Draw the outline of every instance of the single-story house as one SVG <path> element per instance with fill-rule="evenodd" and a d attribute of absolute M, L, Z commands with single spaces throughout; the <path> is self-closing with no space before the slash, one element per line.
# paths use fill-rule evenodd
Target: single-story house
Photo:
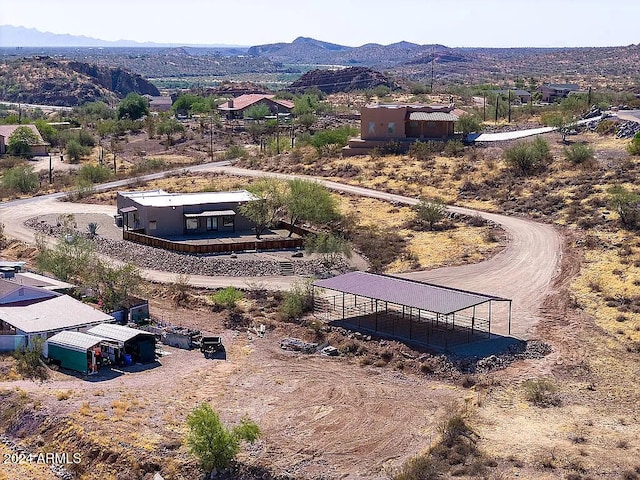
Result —
<path fill-rule="evenodd" d="M 123 228 L 156 237 L 168 237 L 217 232 L 224 233 L 252 230 L 254 223 L 240 213 L 239 207 L 245 203 L 258 200 L 254 195 L 245 190 L 222 192 L 184 193 L 168 193 L 162 190 L 151 191 L 117 192 L 117 211 L 122 217 Z"/>
<path fill-rule="evenodd" d="M 541 94 L 541 100 L 544 102 L 551 102 L 555 101 L 559 99 L 566 98 L 571 92 L 575 92 L 579 91 L 579 85 L 575 84 L 546 84 L 541 86 L 539 90 Z"/>
<path fill-rule="evenodd" d="M 31 149 L 31 154 L 34 156 L 44 156 L 48 155 L 48 149 L 50 144 L 44 141 L 36 126 L 31 124 L 24 125 L 0 125 L 0 154 L 6 154 L 10 138 L 17 128 L 22 127 L 27 127 L 36 135 L 37 141 L 30 145 Z"/>
<path fill-rule="evenodd" d="M 114 347 L 109 346 L 102 354 L 108 356 L 111 363 L 120 363 L 122 359 L 125 359 L 125 363 L 149 363 L 155 361 L 155 337 L 152 333 L 116 324 L 101 324 L 88 329 L 86 333 L 105 339 L 114 345 Z"/>
<path fill-rule="evenodd" d="M 61 367 L 87 374 L 92 374 L 97 373 L 99 361 L 102 354 L 101 343 L 105 340 L 99 337 L 80 332 L 68 331 L 63 331 L 49 338 L 45 344 L 45 355 L 51 362 L 56 363 Z"/>
<path fill-rule="evenodd" d="M 361 108 L 361 131 L 360 138 L 350 140 L 348 146 L 343 149 L 343 155 L 355 155 L 366 154 L 373 148 L 382 147 L 391 142 L 397 142 L 406 147 L 417 140 L 445 140 L 454 136 L 455 130 L 455 123 L 464 112 L 452 105 L 390 104 L 370 104 Z"/>
<path fill-rule="evenodd" d="M 510 91 L 512 99 L 518 98 L 521 103 L 525 104 L 531 102 L 531 93 L 525 90 L 521 89 L 502 89 L 500 90 L 496 90 L 493 92 L 500 95 L 504 95 L 508 96 Z"/>
<path fill-rule="evenodd" d="M 37 287 L 19 284 L 13 281 L 0 279 L 0 349 L 5 349 L 4 343 L 8 344 L 14 344 L 19 340 L 24 345 L 29 345 L 32 339 L 37 336 L 46 339 L 64 330 L 71 330 L 76 331 L 96 325 L 115 321 L 113 317 L 67 295 Z"/>
<path fill-rule="evenodd" d="M 228 119 L 243 118 L 245 110 L 255 105 L 262 104 L 267 106 L 272 114 L 290 113 L 294 106 L 294 103 L 288 100 L 275 99 L 275 95 L 259 94 L 244 94 L 225 102 L 218 106 L 219 112 Z"/>
<path fill-rule="evenodd" d="M 147 94 L 143 96 L 149 101 L 149 110 L 156 112 L 167 112 L 171 110 L 173 103 L 171 96 L 152 96 Z"/>
<path fill-rule="evenodd" d="M 38 287 L 43 289 L 61 293 L 65 293 L 75 288 L 75 285 L 59 280 L 38 274 L 31 272 L 17 272 L 14 277 L 14 281 L 20 284 L 34 287 Z"/>

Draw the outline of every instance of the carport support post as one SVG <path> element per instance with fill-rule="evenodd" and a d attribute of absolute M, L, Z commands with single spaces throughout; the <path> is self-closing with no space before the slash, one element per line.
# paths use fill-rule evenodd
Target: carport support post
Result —
<path fill-rule="evenodd" d="M 49 183 L 51 186 L 52 182 L 52 157 L 50 152 L 49 154 Z"/>
<path fill-rule="evenodd" d="M 488 327 L 489 333 L 489 338 L 491 335 L 491 321 L 492 303 L 490 299 L 489 303 L 488 314 L 488 319 L 489 329 Z"/>
<path fill-rule="evenodd" d="M 511 328 L 512 312 L 512 302 L 513 301 L 509 300 L 509 304 L 508 321 L 508 333 L 510 336 L 511 332 Z"/>
<path fill-rule="evenodd" d="M 343 292 L 342 305 L 342 319 L 344 322 L 345 318 L 345 292 Z"/>
<path fill-rule="evenodd" d="M 377 331 L 378 321 L 378 301 L 376 298 L 375 303 L 375 331 Z"/>
<path fill-rule="evenodd" d="M 471 335 L 473 335 L 474 331 L 475 316 L 476 310 L 476 306 L 474 305 L 473 307 L 471 323 Z"/>

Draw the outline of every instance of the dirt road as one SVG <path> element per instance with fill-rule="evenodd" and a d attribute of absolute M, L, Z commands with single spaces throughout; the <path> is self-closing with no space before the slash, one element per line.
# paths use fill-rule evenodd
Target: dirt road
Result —
<path fill-rule="evenodd" d="M 477 214 L 500 225 L 507 233 L 510 242 L 502 252 L 489 260 L 477 264 L 404 274 L 409 278 L 441 283 L 448 286 L 478 291 L 513 299 L 513 310 L 511 334 L 526 339 L 531 333 L 531 329 L 539 320 L 539 310 L 545 297 L 549 293 L 552 280 L 558 271 L 562 248 L 561 237 L 553 227 L 526 219 L 470 210 L 458 207 L 450 207 L 450 211 L 468 214 Z M 59 194 L 6 203 L 0 206 L 0 222 L 4 223 L 7 236 L 33 243 L 34 232 L 22 224 L 27 218 L 48 213 L 97 213 L 115 215 L 115 207 L 61 202 Z M 296 278 L 292 277 L 221 277 L 192 276 L 190 280 L 194 286 L 213 288 L 232 286 L 245 288 L 256 281 L 275 289 L 287 289 Z M 418 199 L 325 180 L 321 178 L 313 178 L 333 190 L 409 205 L 418 203 Z M 217 163 L 193 167 L 195 171 L 225 172 L 234 175 L 257 177 L 266 176 L 289 179 L 297 176 L 243 169 Z M 507 334 L 507 307 L 496 310 L 491 331 L 500 334 Z M 176 274 L 144 269 L 142 273 L 149 279 L 163 282 L 172 281 Z"/>

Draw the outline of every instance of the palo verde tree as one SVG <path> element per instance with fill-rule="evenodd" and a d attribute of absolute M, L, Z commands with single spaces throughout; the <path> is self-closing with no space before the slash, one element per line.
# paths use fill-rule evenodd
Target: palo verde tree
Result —
<path fill-rule="evenodd" d="M 245 416 L 241 420 L 239 425 L 229 428 L 222 424 L 218 414 L 208 403 L 203 403 L 192 411 L 187 418 L 187 423 L 189 430 L 187 437 L 187 444 L 191 452 L 199 459 L 204 470 L 208 472 L 214 469 L 219 469 L 228 467 L 240 451 L 240 441 L 246 441 L 252 443 L 258 439 L 261 433 L 258 425 Z"/>
<path fill-rule="evenodd" d="M 174 117 L 170 117 L 162 120 L 157 126 L 157 133 L 160 135 L 166 135 L 167 140 L 165 145 L 167 149 L 173 144 L 173 137 L 175 134 L 184 132 L 184 128 L 182 124 Z"/>
<path fill-rule="evenodd" d="M 21 126 L 14 130 L 14 131 L 9 137 L 7 147 L 7 152 L 11 155 L 27 157 L 31 155 L 31 146 L 38 142 L 38 137 L 29 127 Z"/>
<path fill-rule="evenodd" d="M 446 212 L 446 208 L 442 200 L 438 198 L 433 199 L 421 199 L 420 202 L 413 207 L 418 221 L 427 225 L 428 225 L 429 230 L 434 230 L 437 223 L 444 219 Z"/>
<path fill-rule="evenodd" d="M 286 216 L 290 225 L 290 231 L 289 236 L 293 235 L 293 228 L 297 223 L 306 221 L 313 223 L 326 223 L 338 217 L 337 204 L 335 199 L 331 195 L 327 188 L 317 182 L 299 179 L 293 179 L 288 182 L 288 189 L 284 196 L 284 204 L 286 211 Z"/>
<path fill-rule="evenodd" d="M 246 203 L 240 206 L 240 210 L 243 215 L 253 221 L 255 225 L 254 229 L 256 234 L 256 238 L 260 239 L 261 234 L 266 230 L 274 225 L 277 219 L 282 213 L 284 206 L 284 201 L 281 182 L 272 178 L 263 178 L 247 188 L 257 199 Z"/>
<path fill-rule="evenodd" d="M 319 253 L 322 257 L 322 263 L 325 268 L 330 269 L 334 267 L 339 259 L 343 256 L 351 259 L 352 251 L 348 241 L 341 237 L 329 233 L 321 232 L 320 233 L 307 236 L 305 240 L 305 250 L 309 253 Z"/>
<path fill-rule="evenodd" d="M 68 234 L 60 238 L 55 246 L 51 247 L 46 246 L 43 242 L 37 242 L 39 250 L 36 259 L 36 264 L 40 270 L 52 273 L 57 278 L 64 281 L 74 280 L 80 280 L 87 277 L 87 273 L 94 269 L 95 265 L 95 244 L 91 241 L 79 235 Z"/>
<path fill-rule="evenodd" d="M 481 130 L 481 124 L 479 120 L 475 116 L 467 114 L 459 116 L 458 125 L 458 130 L 462 132 L 466 137 L 469 133 L 478 132 Z"/>
<path fill-rule="evenodd" d="M 139 270 L 135 265 L 128 264 L 113 267 L 101 261 L 97 261 L 92 269 L 88 273 L 85 283 L 95 291 L 104 311 L 110 312 L 121 307 L 126 300 L 136 289 L 140 285 L 142 278 Z"/>
<path fill-rule="evenodd" d="M 618 214 L 620 221 L 625 228 L 632 230 L 640 227 L 640 194 L 630 191 L 624 187 L 619 185 L 608 188 L 609 198 L 609 206 Z"/>
<path fill-rule="evenodd" d="M 122 101 L 118 106 L 117 111 L 117 118 L 120 120 L 124 119 L 137 120 L 149 114 L 149 103 L 147 99 L 136 93 L 130 92 Z"/>

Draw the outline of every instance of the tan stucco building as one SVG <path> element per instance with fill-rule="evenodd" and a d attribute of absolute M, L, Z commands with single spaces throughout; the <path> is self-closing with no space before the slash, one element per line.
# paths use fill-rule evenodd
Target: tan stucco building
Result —
<path fill-rule="evenodd" d="M 445 140 L 454 136 L 455 123 L 464 112 L 456 109 L 454 105 L 387 104 L 371 104 L 361 108 L 361 133 L 360 138 L 350 140 L 348 146 L 343 149 L 343 155 L 354 155 L 367 154 L 372 148 L 383 147 L 389 142 L 394 141 L 406 146 L 418 140 Z"/>
<path fill-rule="evenodd" d="M 30 145 L 31 151 L 31 155 L 36 156 L 44 156 L 48 155 L 48 149 L 50 144 L 44 141 L 35 125 L 0 125 L 0 154 L 6 154 L 8 142 L 11 136 L 18 127 L 27 127 L 37 136 L 37 142 Z"/>

